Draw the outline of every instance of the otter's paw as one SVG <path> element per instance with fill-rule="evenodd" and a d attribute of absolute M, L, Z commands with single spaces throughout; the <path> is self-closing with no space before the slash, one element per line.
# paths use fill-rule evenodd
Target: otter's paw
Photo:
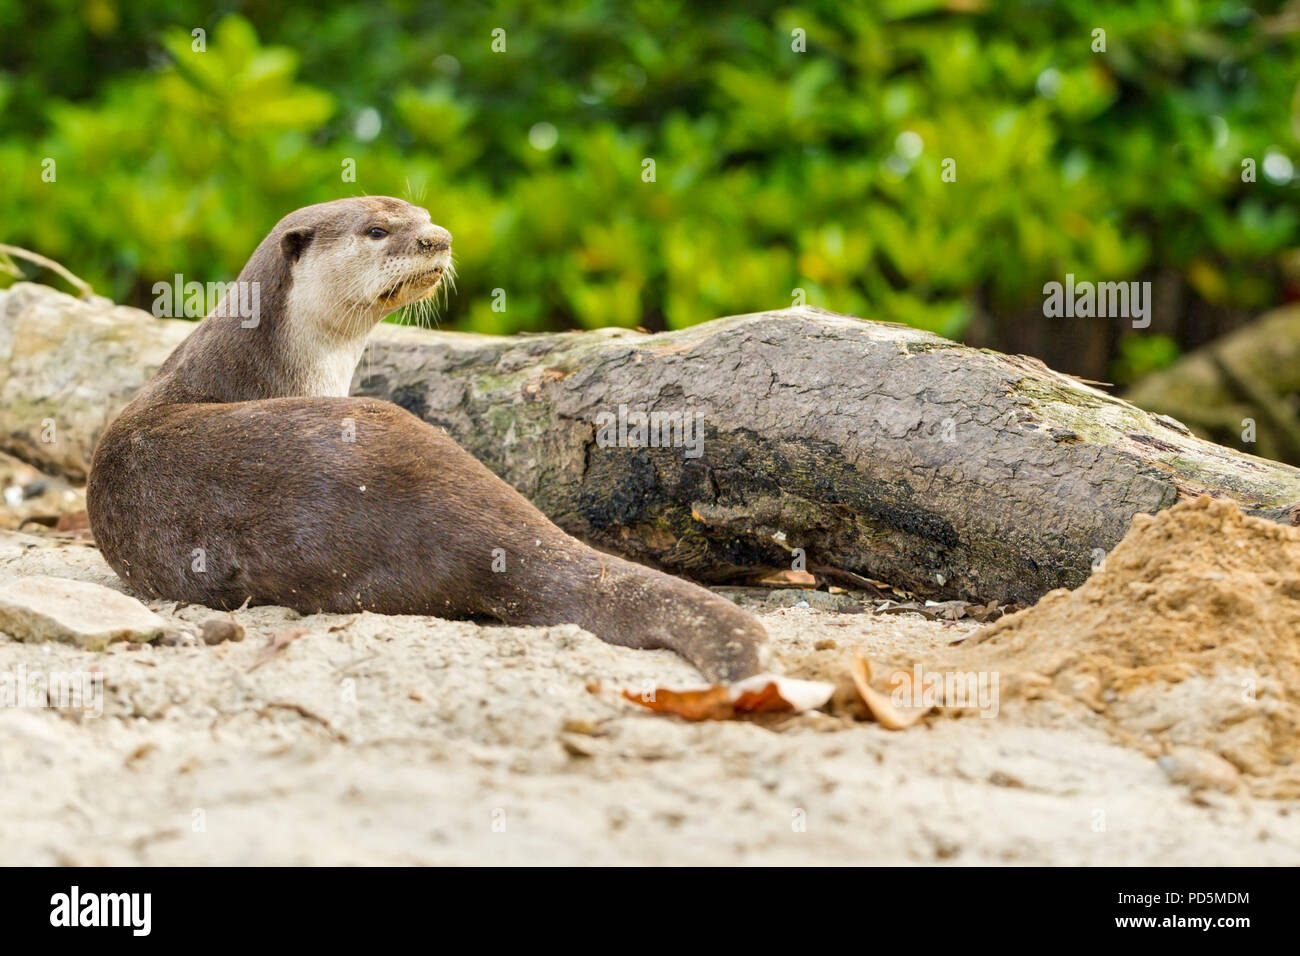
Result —
<path fill-rule="evenodd" d="M 720 634 L 716 632 L 693 642 L 694 646 L 683 647 L 678 650 L 709 679 L 725 683 L 735 682 L 762 672 L 766 647 L 767 634 L 757 619 L 751 619 L 740 626 L 733 626 Z"/>

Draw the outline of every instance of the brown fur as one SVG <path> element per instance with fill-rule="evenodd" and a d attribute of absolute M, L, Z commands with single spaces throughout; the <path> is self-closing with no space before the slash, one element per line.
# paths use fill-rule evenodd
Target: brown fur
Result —
<path fill-rule="evenodd" d="M 327 394 L 303 342 L 332 337 L 327 349 L 351 349 L 381 316 L 412 298 L 387 293 L 449 256 L 450 235 L 427 221 L 427 212 L 397 200 L 369 197 L 307 207 L 283 219 L 249 259 L 239 281 L 261 283 L 261 316 L 256 328 L 243 328 L 238 318 L 209 315 L 107 430 L 96 449 L 86 497 L 92 530 L 110 566 L 134 588 L 148 595 L 231 609 L 244 603 L 285 605 L 304 613 L 353 611 L 494 617 L 511 624 L 578 624 L 611 644 L 676 650 L 712 678 L 735 679 L 757 672 L 763 626 L 729 601 L 677 578 L 594 550 L 566 534 L 436 427 L 387 402 Z M 349 305 L 342 332 L 333 303 L 317 315 L 293 293 L 294 284 L 320 280 L 310 269 L 338 266 L 340 248 L 358 269 L 384 273 L 364 303 Z M 392 234 L 374 246 L 358 240 L 378 215 Z M 419 299 L 433 290 L 421 277 L 409 294 Z M 494 548 L 504 551 L 505 571 L 493 572 Z"/>

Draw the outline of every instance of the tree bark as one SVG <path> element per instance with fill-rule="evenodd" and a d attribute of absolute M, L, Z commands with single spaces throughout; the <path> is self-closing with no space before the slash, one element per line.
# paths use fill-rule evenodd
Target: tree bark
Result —
<path fill-rule="evenodd" d="M 1300 470 L 1203 441 L 1174 419 L 1149 414 L 1028 358 L 972 349 L 911 328 L 803 308 L 721 319 L 680 331 L 648 335 L 622 330 L 502 338 L 382 326 L 353 379 L 353 393 L 387 398 L 446 430 L 565 529 L 599 547 L 707 581 L 731 580 L 760 568 L 791 567 L 802 555 L 807 567 L 884 580 L 931 598 L 1030 603 L 1052 588 L 1077 586 L 1099 558 L 1123 536 L 1134 513 L 1162 510 L 1181 498 L 1204 493 L 1236 499 L 1250 512 L 1291 523 L 1300 519 Z M 186 330 L 134 310 L 104 308 L 29 285 L 0 294 L 0 358 L 17 353 L 17 375 L 4 386 L 0 441 L 20 457 L 76 475 L 100 429 Z M 634 426 L 636 412 L 689 415 L 703 429 L 698 458 L 688 446 L 635 447 L 600 428 L 623 407 Z M 65 421 L 62 452 L 30 438 L 42 417 Z M 63 328 L 38 329 L 60 313 L 68 330 L 93 329 L 76 350 L 59 340 Z M 108 365 L 90 347 L 96 343 L 119 350 L 119 361 Z M 48 372 L 31 349 L 36 337 L 49 344 Z"/>

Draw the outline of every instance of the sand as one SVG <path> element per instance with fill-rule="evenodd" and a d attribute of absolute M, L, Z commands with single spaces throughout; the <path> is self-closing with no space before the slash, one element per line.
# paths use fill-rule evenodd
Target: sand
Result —
<path fill-rule="evenodd" d="M 59 644 L 23 644 L 0 637 L 0 673 L 102 673 L 102 713 L 0 707 L 0 861 L 10 864 L 1057 864 L 1293 864 L 1300 860 L 1300 803 L 1289 797 L 1262 799 L 1247 786 L 1224 784 L 1191 756 L 1147 751 L 1116 736 L 1114 717 L 1071 695 L 1005 694 L 995 717 L 937 715 L 902 733 L 854 719 L 851 706 L 749 722 L 689 723 L 643 710 L 620 697 L 622 688 L 695 683 L 699 676 L 673 655 L 608 646 L 575 627 L 505 628 L 419 617 L 297 615 L 279 607 L 236 612 L 247 638 L 215 646 L 116 645 L 98 654 Z M 878 661 L 941 660 L 951 654 L 1004 654 L 1000 637 L 958 652 L 979 625 L 930 621 L 915 614 L 850 614 L 797 606 L 798 596 L 781 591 L 770 602 L 742 593 L 773 635 L 773 665 L 808 676 L 840 674 L 845 654 L 858 649 Z M 0 581 L 27 574 L 51 574 L 121 588 L 93 546 L 50 535 L 0 530 Z M 178 626 L 194 626 L 215 612 L 154 601 L 150 606 Z M 308 632 L 259 664 L 271 637 L 296 627 Z"/>
<path fill-rule="evenodd" d="M 1233 503 L 1204 497 L 1180 503 L 1156 515 L 1137 515 L 1128 534 L 1081 588 L 1049 592 L 1033 607 L 993 624 L 970 650 L 957 651 L 948 666 L 1000 673 L 1003 692 L 1038 699 L 1058 697 L 1079 701 L 1103 718 L 1115 738 L 1154 756 L 1174 756 L 1217 770 L 1226 786 L 1239 773 L 1242 785 L 1261 795 L 1300 797 L 1300 550 L 1300 529 L 1246 516 Z"/>

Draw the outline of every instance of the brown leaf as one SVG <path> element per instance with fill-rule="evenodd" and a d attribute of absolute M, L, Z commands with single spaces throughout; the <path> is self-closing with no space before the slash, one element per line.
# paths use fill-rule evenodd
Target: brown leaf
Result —
<path fill-rule="evenodd" d="M 972 605 L 967 610 L 967 615 L 974 620 L 980 623 L 988 623 L 996 619 L 1001 616 L 1001 612 L 995 600 L 982 605 Z"/>
<path fill-rule="evenodd" d="M 732 684 L 677 690 L 659 688 L 655 690 L 654 700 L 646 701 L 641 694 L 624 690 L 623 697 L 657 712 L 671 713 L 689 720 L 724 720 L 747 714 L 782 712 L 801 712 L 822 706 L 830 698 L 834 684 L 761 674 Z"/>
<path fill-rule="evenodd" d="M 917 601 L 910 601 L 902 603 L 887 600 L 875 609 L 875 614 L 889 614 L 918 613 L 931 620 L 937 616 L 924 605 Z"/>
<path fill-rule="evenodd" d="M 867 592 L 867 597 L 875 599 L 886 599 L 891 593 L 905 594 L 884 583 L 854 573 L 846 570 L 823 565 L 818 565 L 811 568 L 812 572 L 826 579 L 839 581 L 855 589 Z M 835 593 L 835 589 L 831 587 L 831 593 Z"/>
<path fill-rule="evenodd" d="M 937 602 L 926 607 L 941 620 L 956 621 L 961 619 L 969 614 L 971 606 L 968 602 L 961 600 L 952 600 L 943 602 Z"/>
<path fill-rule="evenodd" d="M 788 711 L 792 709 L 791 704 L 782 697 L 775 681 L 769 681 L 761 689 L 741 691 L 734 701 L 733 706 L 737 713 L 755 713 Z"/>
<path fill-rule="evenodd" d="M 854 684 L 860 697 L 875 720 L 888 730 L 902 730 L 914 725 L 932 708 L 928 706 L 920 707 L 899 707 L 894 704 L 890 695 L 871 688 L 872 665 L 865 656 L 858 654 L 852 659 L 851 670 Z M 905 691 L 912 700 L 918 699 L 920 689 L 913 687 L 912 674 L 899 670 L 890 675 L 890 683 Z"/>
<path fill-rule="evenodd" d="M 653 698 L 648 700 L 641 694 L 624 689 L 623 696 L 627 699 L 655 712 L 668 713 L 693 721 L 730 719 L 735 713 L 729 689 L 723 685 L 713 685 L 708 687 L 676 691 L 666 688 L 658 688 L 654 691 Z"/>
<path fill-rule="evenodd" d="M 65 532 L 84 532 L 89 533 L 90 525 L 87 511 L 81 510 L 60 515 L 54 526 L 54 531 Z"/>
<path fill-rule="evenodd" d="M 759 577 L 756 582 L 759 586 L 785 588 L 795 588 L 816 589 L 818 581 L 814 575 L 806 571 L 785 569 L 769 572 Z"/>
<path fill-rule="evenodd" d="M 779 710 L 799 712 L 820 708 L 829 700 L 835 685 L 827 682 L 813 681 L 774 675 L 760 674 L 732 684 L 730 688 L 737 710 L 742 710 L 741 699 L 748 695 L 756 696 L 757 701 L 765 701 L 774 694 L 774 706 L 762 706 L 762 710 Z"/>

